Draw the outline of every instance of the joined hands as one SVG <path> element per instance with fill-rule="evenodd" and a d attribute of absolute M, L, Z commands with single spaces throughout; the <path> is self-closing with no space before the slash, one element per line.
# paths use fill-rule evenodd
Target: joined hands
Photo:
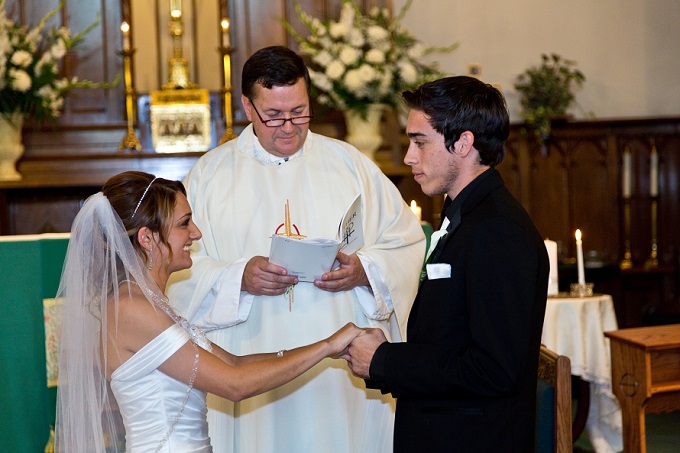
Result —
<path fill-rule="evenodd" d="M 353 374 L 361 378 L 366 379 L 370 379 L 370 364 L 375 352 L 379 346 L 387 340 L 382 330 L 375 328 L 365 328 L 352 341 L 348 347 L 348 357 L 341 357 L 346 359 L 349 367 Z"/>

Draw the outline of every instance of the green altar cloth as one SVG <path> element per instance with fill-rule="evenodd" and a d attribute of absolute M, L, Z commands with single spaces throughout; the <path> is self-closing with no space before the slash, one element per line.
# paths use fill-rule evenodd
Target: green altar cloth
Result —
<path fill-rule="evenodd" d="M 13 452 L 42 453 L 49 438 L 50 426 L 54 424 L 56 388 L 47 388 L 45 329 L 43 311 L 43 299 L 54 298 L 57 291 L 68 241 L 68 234 L 46 234 L 40 235 L 0 237 L 0 305 L 2 312 L 0 320 L 0 419 L 3 433 L 0 437 L 0 452 Z"/>

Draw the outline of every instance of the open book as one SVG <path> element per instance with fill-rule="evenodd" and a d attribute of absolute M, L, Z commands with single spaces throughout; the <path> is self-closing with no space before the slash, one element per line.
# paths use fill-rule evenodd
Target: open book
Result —
<path fill-rule="evenodd" d="M 312 238 L 297 239 L 285 236 L 277 235 L 272 236 L 269 257 L 269 261 L 287 269 L 290 275 L 296 275 L 301 282 L 312 282 L 316 279 L 320 279 L 323 273 L 327 272 L 333 268 L 337 252 L 341 251 L 346 254 L 352 254 L 359 250 L 364 244 L 362 221 L 361 194 L 358 194 L 345 212 L 339 224 L 337 235 L 335 239 L 323 238 Z"/>

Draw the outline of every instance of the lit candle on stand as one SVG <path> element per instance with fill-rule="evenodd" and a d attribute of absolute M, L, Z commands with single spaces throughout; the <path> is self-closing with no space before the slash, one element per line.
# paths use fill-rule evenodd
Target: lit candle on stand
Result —
<path fill-rule="evenodd" d="M 170 9 L 171 17 L 174 18 L 178 19 L 182 16 L 181 5 L 181 0 L 170 0 Z"/>
<path fill-rule="evenodd" d="M 130 27 L 128 23 L 124 21 L 124 22 L 121 23 L 120 28 L 123 38 L 123 50 L 125 51 L 129 51 L 131 47 L 130 34 Z"/>
<path fill-rule="evenodd" d="M 411 210 L 418 220 L 418 221 L 422 221 L 422 208 L 418 206 L 415 200 L 412 200 L 411 203 L 410 208 Z"/>
<path fill-rule="evenodd" d="M 229 20 L 225 18 L 224 17 L 221 21 L 222 35 L 222 45 L 225 49 L 230 47 L 230 36 L 229 32 L 230 24 Z"/>
<path fill-rule="evenodd" d="M 632 167 L 631 154 L 627 147 L 623 154 L 623 171 L 622 192 L 623 198 L 630 198 L 631 194 L 631 185 Z"/>
<path fill-rule="evenodd" d="M 583 252 L 582 243 L 582 235 L 580 229 L 577 229 L 575 233 L 576 244 L 577 254 L 578 282 L 581 285 L 585 285 L 584 266 Z"/>
<path fill-rule="evenodd" d="M 654 197 L 658 196 L 658 155 L 656 147 L 657 146 L 653 146 L 650 157 L 650 196 Z"/>

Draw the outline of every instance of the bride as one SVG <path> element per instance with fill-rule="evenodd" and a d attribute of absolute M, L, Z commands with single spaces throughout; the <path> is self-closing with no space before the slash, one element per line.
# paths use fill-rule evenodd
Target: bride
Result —
<path fill-rule="evenodd" d="M 126 172 L 110 178 L 100 192 L 88 198 L 74 221 L 57 297 L 65 299 L 60 347 L 55 448 L 57 452 L 212 452 L 207 425 L 205 391 L 236 401 L 266 392 L 297 377 L 325 358 L 347 358 L 347 346 L 361 330 L 350 323 L 324 340 L 292 350 L 242 356 L 233 355 L 210 342 L 202 331 L 174 312 L 163 293 L 170 273 L 191 267 L 190 245 L 202 236 L 194 220 L 181 182 L 165 180 L 142 172 Z"/>

